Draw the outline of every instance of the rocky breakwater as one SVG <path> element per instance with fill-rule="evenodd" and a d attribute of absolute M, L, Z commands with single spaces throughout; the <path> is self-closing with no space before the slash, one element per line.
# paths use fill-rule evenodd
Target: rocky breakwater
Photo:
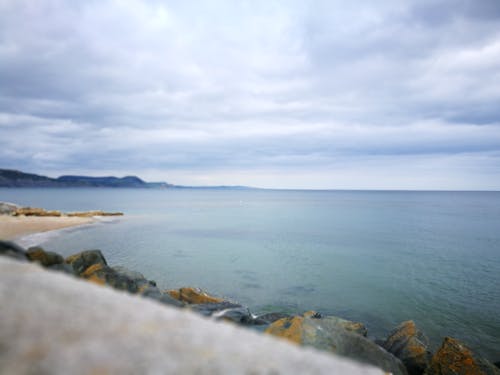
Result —
<path fill-rule="evenodd" d="M 190 310 L 215 320 L 229 321 L 240 326 L 262 326 L 267 334 L 278 337 L 301 346 L 313 347 L 322 351 L 332 353 L 374 366 L 396 375 L 455 375 L 459 374 L 500 375 L 500 371 L 496 366 L 474 353 L 464 344 L 455 339 L 447 337 L 438 351 L 433 356 L 428 347 L 428 340 L 412 321 L 403 322 L 391 332 L 385 340 L 370 340 L 364 324 L 332 316 L 324 316 L 318 312 L 310 311 L 301 315 L 291 316 L 278 312 L 261 315 L 252 314 L 248 308 L 234 302 L 207 293 L 198 288 L 188 287 L 161 291 L 153 280 L 149 280 L 140 273 L 121 266 L 110 266 L 100 250 L 86 250 L 65 258 L 58 254 L 39 247 L 24 249 L 11 242 L 0 241 L 0 254 L 26 261 L 36 262 L 49 269 L 66 273 L 89 281 L 99 285 L 104 285 L 168 305 Z"/>
<path fill-rule="evenodd" d="M 101 210 L 97 210 L 77 212 L 71 212 L 65 213 L 58 210 L 47 210 L 43 208 L 33 207 L 23 207 L 13 203 L 5 202 L 0 202 L 0 215 L 19 216 L 51 217 L 82 217 L 111 216 L 123 216 L 123 212 L 106 212 Z"/>

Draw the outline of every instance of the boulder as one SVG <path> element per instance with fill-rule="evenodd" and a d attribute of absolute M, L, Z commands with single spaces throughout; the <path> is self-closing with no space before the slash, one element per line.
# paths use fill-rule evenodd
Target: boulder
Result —
<path fill-rule="evenodd" d="M 213 318 L 217 320 L 231 321 L 232 322 L 245 325 L 254 325 L 255 319 L 249 311 L 248 309 L 238 304 L 227 301 L 217 303 L 193 304 L 189 305 L 190 309 L 202 315 Z"/>
<path fill-rule="evenodd" d="M 170 290 L 166 292 L 174 299 L 190 304 L 201 304 L 220 303 L 224 300 L 210 295 L 204 292 L 200 288 L 184 287 L 177 290 Z"/>
<path fill-rule="evenodd" d="M 363 323 L 346 320 L 339 317 L 333 316 L 326 316 L 324 317 L 313 311 L 309 311 L 304 314 L 304 317 L 308 317 L 312 319 L 321 319 L 321 324 L 324 326 L 338 326 L 346 330 L 354 333 L 359 334 L 365 337 L 367 336 L 367 330 Z"/>
<path fill-rule="evenodd" d="M 157 286 L 152 284 L 153 282 L 149 281 L 148 283 L 140 285 L 138 289 L 138 294 L 142 295 L 143 297 L 153 299 L 161 303 L 173 306 L 181 307 L 185 304 L 173 298 L 166 293 L 162 293 Z"/>
<path fill-rule="evenodd" d="M 64 259 L 61 255 L 54 252 L 49 251 L 45 251 L 42 247 L 31 247 L 27 249 L 26 255 L 30 261 L 39 263 L 43 266 L 46 267 L 58 264 L 64 263 Z"/>
<path fill-rule="evenodd" d="M 286 318 L 290 317 L 290 315 L 285 313 L 275 312 L 271 312 L 273 313 L 268 313 L 260 315 L 257 317 L 260 321 L 265 322 L 262 324 L 270 324 L 280 319 Z"/>
<path fill-rule="evenodd" d="M 118 273 L 112 268 L 102 263 L 96 263 L 85 269 L 86 270 L 78 275 L 93 282 L 102 285 L 108 285 L 116 289 L 123 290 L 127 291 L 131 293 L 137 293 L 138 289 L 138 286 L 136 281 L 123 274 Z"/>
<path fill-rule="evenodd" d="M 26 260 L 28 260 L 24 249 L 13 242 L 0 240 L 0 255 L 6 256 L 20 260 L 28 261 Z"/>
<path fill-rule="evenodd" d="M 414 322 L 410 320 L 402 323 L 391 332 L 389 336 L 382 345 L 382 347 L 400 359 L 406 367 L 410 375 L 420 375 L 424 373 L 430 362 L 432 355 L 428 348 L 429 342 L 427 338 L 422 332 L 418 330 Z"/>
<path fill-rule="evenodd" d="M 118 274 L 128 278 L 136 282 L 137 286 L 139 287 L 143 285 L 149 284 L 149 281 L 145 278 L 143 274 L 139 272 L 131 270 L 123 266 L 116 266 L 111 268 Z"/>
<path fill-rule="evenodd" d="M 21 207 L 17 205 L 12 203 L 6 202 L 0 202 L 0 214 L 3 215 L 12 215 L 16 210 L 20 208 Z"/>
<path fill-rule="evenodd" d="M 427 375 L 500 375 L 500 370 L 488 361 L 473 353 L 471 350 L 458 340 L 450 337 L 446 337 L 441 346 L 432 358 L 430 364 L 425 373 Z"/>
<path fill-rule="evenodd" d="M 88 269 L 91 265 L 101 264 L 107 266 L 107 263 L 101 251 L 99 250 L 87 250 L 70 256 L 65 259 L 65 263 L 72 265 L 74 270 L 77 275 L 80 275 Z"/>
<path fill-rule="evenodd" d="M 62 263 L 57 263 L 59 264 L 55 264 L 45 267 L 48 269 L 52 270 L 66 273 L 70 275 L 75 275 L 75 272 L 73 268 L 70 264 Z"/>
<path fill-rule="evenodd" d="M 401 361 L 380 347 L 363 336 L 363 331 L 358 324 L 346 324 L 344 319 L 333 317 L 322 317 L 318 314 L 313 312 L 308 312 L 302 316 L 298 316 L 280 319 L 276 321 L 267 328 L 265 332 L 269 334 L 284 338 L 297 344 L 313 347 L 322 350 L 333 352 L 339 355 L 343 356 L 376 366 L 395 375 L 402 375 L 407 374 L 406 370 Z M 349 331 L 346 327 L 353 328 Z"/>

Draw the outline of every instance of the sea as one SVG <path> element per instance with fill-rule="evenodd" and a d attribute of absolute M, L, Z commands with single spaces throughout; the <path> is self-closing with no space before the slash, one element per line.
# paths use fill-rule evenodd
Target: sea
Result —
<path fill-rule="evenodd" d="M 310 310 L 365 323 L 371 337 L 383 338 L 400 322 L 412 319 L 430 339 L 432 349 L 436 349 L 446 335 L 457 338 L 492 361 L 500 361 L 500 192 L 368 191 L 321 191 L 237 189 L 183 189 L 23 188 L 19 189 L 0 189 L 0 201 L 8 201 L 23 205 L 68 211 L 96 210 L 123 211 L 125 216 L 106 218 L 94 224 L 21 238 L 20 242 L 26 246 L 40 244 L 46 249 L 69 255 L 85 249 L 101 249 L 110 265 L 121 265 L 139 271 L 165 289 L 193 286 L 248 306 L 253 313 L 274 312 L 301 313 Z"/>

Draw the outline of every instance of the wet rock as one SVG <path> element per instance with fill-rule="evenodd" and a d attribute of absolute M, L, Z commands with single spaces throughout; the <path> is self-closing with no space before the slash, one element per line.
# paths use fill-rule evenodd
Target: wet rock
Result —
<path fill-rule="evenodd" d="M 427 375 L 500 375 L 500 370 L 491 363 L 483 358 L 474 354 L 471 350 L 458 340 L 450 337 L 446 337 L 441 346 L 432 358 L 431 362 L 425 373 Z"/>
<path fill-rule="evenodd" d="M 106 266 L 108 265 L 101 251 L 99 250 L 88 250 L 70 256 L 65 259 L 65 263 L 72 265 L 74 270 L 77 275 L 80 275 L 84 272 L 90 267 L 94 265 L 99 264 Z"/>
<path fill-rule="evenodd" d="M 238 304 L 227 301 L 217 303 L 193 304 L 188 307 L 193 311 L 194 311 L 202 315 L 212 317 L 218 320 L 222 320 L 229 321 L 240 324 L 249 325 L 254 324 L 255 319 L 249 311 L 248 309 Z"/>
<path fill-rule="evenodd" d="M 315 312 L 308 312 L 303 316 L 299 316 L 284 318 L 276 321 L 267 328 L 265 332 L 288 340 L 301 345 L 310 346 L 322 350 L 328 351 L 363 362 L 371 364 L 396 375 L 402 375 L 407 374 L 406 370 L 401 361 L 374 343 L 365 338 L 363 335 L 355 332 L 363 332 L 358 326 L 346 324 L 343 319 L 332 317 L 317 318 Z M 351 332 L 344 327 L 356 328 Z"/>
<path fill-rule="evenodd" d="M 148 298 L 153 299 L 161 303 L 173 306 L 182 307 L 185 305 L 183 303 L 171 297 L 167 293 L 162 293 L 156 285 L 152 285 L 150 281 L 138 287 L 138 293 L 144 297 Z"/>
<path fill-rule="evenodd" d="M 21 207 L 17 205 L 12 203 L 6 202 L 0 202 L 0 214 L 5 215 L 12 215 L 16 210 L 20 208 Z"/>
<path fill-rule="evenodd" d="M 6 256 L 20 260 L 28 261 L 26 260 L 28 260 L 24 249 L 13 242 L 0 240 L 0 255 Z"/>
<path fill-rule="evenodd" d="M 142 273 L 128 269 L 128 268 L 121 266 L 116 266 L 111 268 L 117 273 L 123 276 L 135 281 L 139 287 L 145 284 L 149 284 L 148 280 L 146 279 Z"/>
<path fill-rule="evenodd" d="M 430 351 L 428 350 L 429 342 L 427 338 L 422 332 L 418 330 L 414 322 L 410 320 L 402 323 L 392 331 L 390 335 L 382 345 L 382 347 L 400 359 L 406 367 L 410 375 L 420 375 L 424 373 L 430 362 L 432 355 Z"/>
<path fill-rule="evenodd" d="M 138 286 L 136 282 L 132 279 L 125 275 L 117 272 L 112 268 L 104 264 L 100 263 L 96 263 L 87 268 L 84 272 L 80 273 L 80 276 L 93 282 L 102 285 L 108 285 L 116 289 L 123 290 L 127 291 L 131 293 L 138 293 Z"/>
<path fill-rule="evenodd" d="M 229 309 L 241 308 L 243 306 L 228 301 L 224 301 L 219 303 L 195 304 L 189 306 L 190 309 L 205 316 L 211 316 L 215 313 L 221 311 Z"/>
<path fill-rule="evenodd" d="M 256 318 L 264 323 L 261 324 L 270 324 L 280 319 L 286 318 L 290 317 L 290 315 L 285 313 L 275 312 L 271 313 L 268 313 L 260 315 Z"/>
<path fill-rule="evenodd" d="M 367 336 L 367 330 L 363 323 L 346 320 L 339 317 L 333 316 L 322 316 L 315 311 L 305 312 L 304 317 L 308 317 L 314 319 L 321 319 L 322 325 L 325 326 L 337 326 L 354 333 L 359 334 L 365 337 Z"/>
<path fill-rule="evenodd" d="M 224 300 L 210 295 L 204 292 L 200 288 L 184 287 L 177 290 L 170 290 L 166 292 L 174 299 L 190 304 L 201 304 L 220 303 Z"/>
<path fill-rule="evenodd" d="M 39 263 L 43 266 L 46 267 L 58 264 L 64 263 L 64 259 L 61 255 L 54 252 L 49 251 L 45 251 L 42 247 L 31 247 L 27 249 L 26 255 L 30 261 Z"/>

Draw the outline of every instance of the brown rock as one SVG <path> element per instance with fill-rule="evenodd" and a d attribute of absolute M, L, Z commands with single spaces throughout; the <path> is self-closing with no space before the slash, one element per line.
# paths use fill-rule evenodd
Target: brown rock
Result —
<path fill-rule="evenodd" d="M 402 323 L 394 330 L 382 345 L 382 347 L 400 359 L 406 367 L 410 375 L 420 375 L 424 373 L 430 362 L 432 354 L 428 349 L 428 339 L 422 332 L 418 330 L 414 322 L 410 320 Z"/>
<path fill-rule="evenodd" d="M 179 301 L 184 302 L 191 304 L 222 303 L 223 299 L 211 296 L 201 290 L 197 288 L 188 287 L 184 287 L 177 290 L 170 290 L 166 292 L 173 298 Z"/>
<path fill-rule="evenodd" d="M 348 321 L 337 317 L 329 316 L 323 317 L 317 313 L 312 311 L 306 313 L 302 316 L 287 317 L 276 321 L 269 326 L 265 332 L 286 339 L 291 342 L 302 345 L 311 346 L 317 349 L 333 352 L 339 355 L 343 356 L 374 365 L 386 371 L 396 374 L 407 374 L 406 370 L 400 360 L 363 336 L 366 330 L 362 324 Z"/>
<path fill-rule="evenodd" d="M 74 270 L 77 275 L 81 275 L 87 268 L 93 265 L 98 264 L 107 265 L 106 261 L 100 250 L 88 250 L 70 256 L 65 259 L 65 263 L 72 265 Z"/>
<path fill-rule="evenodd" d="M 496 368 L 492 363 L 474 354 L 471 350 L 458 340 L 450 337 L 446 337 L 438 351 L 433 356 L 430 364 L 425 373 L 427 375 L 500 375 L 500 369 Z"/>
<path fill-rule="evenodd" d="M 137 282 L 126 275 L 121 274 L 116 271 L 112 268 L 102 263 L 97 263 L 92 265 L 85 269 L 85 271 L 80 274 L 80 276 L 90 281 L 100 285 L 108 285 L 116 289 L 123 290 L 127 291 L 131 293 L 138 293 L 138 287 Z"/>
<path fill-rule="evenodd" d="M 46 251 L 40 247 L 32 247 L 27 250 L 26 255 L 30 261 L 40 263 L 42 266 L 47 267 L 58 264 L 62 264 L 64 262 L 64 258 L 60 255 L 54 252 Z"/>
<path fill-rule="evenodd" d="M 29 216 L 40 216 L 42 217 L 47 216 L 51 216 L 58 217 L 63 215 L 60 211 L 48 211 L 42 208 L 23 207 L 18 209 L 13 212 L 13 216 L 22 216 L 20 215 Z"/>

